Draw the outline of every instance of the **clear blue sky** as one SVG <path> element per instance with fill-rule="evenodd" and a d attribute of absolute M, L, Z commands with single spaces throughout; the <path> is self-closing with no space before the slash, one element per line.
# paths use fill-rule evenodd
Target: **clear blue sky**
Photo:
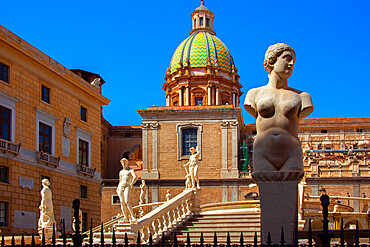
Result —
<path fill-rule="evenodd" d="M 93 0 L 70 1 L 47 1 L 21 1 L 3 1 L 0 24 L 68 68 L 77 68 L 100 74 L 106 82 L 103 88 L 103 94 L 112 101 L 108 106 L 104 106 L 103 116 L 113 125 L 140 125 L 141 118 L 137 111 L 154 105 L 159 106 L 165 105 L 165 93 L 162 89 L 165 73 L 175 49 L 189 34 L 191 27 L 191 14 L 200 4 L 199 0 L 138 0 L 102 1 Z M 237 0 L 232 1 L 216 0 L 206 0 L 205 5 L 215 14 L 214 27 L 218 37 L 228 46 L 239 72 L 243 93 L 240 106 L 243 108 L 244 96 L 249 89 L 267 84 L 267 73 L 263 67 L 264 53 L 269 45 L 279 42 L 287 43 L 295 49 L 297 58 L 292 77 L 288 81 L 290 86 L 310 93 L 313 99 L 315 110 L 309 117 L 370 117 L 369 103 L 370 81 L 369 77 L 370 65 L 370 1 L 366 0 L 351 1 L 347 0 L 309 1 L 298 0 L 286 1 L 267 0 L 259 1 Z M 254 122 L 253 118 L 243 109 L 243 115 L 246 124 Z"/>

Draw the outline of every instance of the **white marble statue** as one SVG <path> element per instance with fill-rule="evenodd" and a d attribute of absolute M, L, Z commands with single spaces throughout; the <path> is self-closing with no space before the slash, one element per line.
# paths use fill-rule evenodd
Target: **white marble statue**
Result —
<path fill-rule="evenodd" d="M 191 182 L 189 186 L 190 188 L 194 188 L 197 187 L 197 189 L 200 189 L 198 174 L 198 169 L 199 169 L 198 165 L 198 161 L 200 154 L 198 147 L 198 145 L 196 148 L 192 147 L 190 149 L 191 154 L 189 160 L 186 164 L 183 165 L 185 168 L 187 174 L 186 178 L 188 179 L 189 177 L 188 175 L 190 175 L 190 180 Z M 188 188 L 188 182 L 186 182 L 186 188 Z"/>
<path fill-rule="evenodd" d="M 145 198 L 146 192 L 146 187 L 147 189 L 146 185 L 145 180 L 142 180 L 142 182 L 140 186 L 140 191 L 139 202 L 140 206 L 141 204 L 145 204 L 146 202 Z"/>
<path fill-rule="evenodd" d="M 253 157 L 254 163 L 253 172 L 276 171 L 302 171 L 303 176 L 302 150 L 298 135 L 299 119 L 306 117 L 311 114 L 313 110 L 313 106 L 311 97 L 308 93 L 289 87 L 287 83 L 288 78 L 291 76 L 296 57 L 294 50 L 289 46 L 283 43 L 279 43 L 269 47 L 265 55 L 264 66 L 269 75 L 269 81 L 267 85 L 252 89 L 247 93 L 244 104 L 245 108 L 250 114 L 256 118 L 256 125 L 257 133 L 253 149 Z"/>
<path fill-rule="evenodd" d="M 165 196 L 166 197 L 166 201 L 169 201 L 172 197 L 172 193 L 171 195 L 170 190 L 167 190 L 167 192 Z"/>
<path fill-rule="evenodd" d="M 123 168 L 119 173 L 119 183 L 116 191 L 120 199 L 121 205 L 121 209 L 124 216 L 124 221 L 134 221 L 136 220 L 134 216 L 132 207 L 130 201 L 130 191 L 137 179 L 137 177 L 134 171 L 134 170 L 129 167 L 128 161 L 125 157 L 119 161 L 121 163 Z"/>
<path fill-rule="evenodd" d="M 49 187 L 50 183 L 48 179 L 43 179 L 42 181 L 42 185 L 43 187 L 40 193 L 41 195 L 41 203 L 39 207 L 40 211 L 40 217 L 38 222 L 38 226 L 40 229 L 45 228 L 52 228 L 55 223 L 52 198 L 52 193 Z"/>

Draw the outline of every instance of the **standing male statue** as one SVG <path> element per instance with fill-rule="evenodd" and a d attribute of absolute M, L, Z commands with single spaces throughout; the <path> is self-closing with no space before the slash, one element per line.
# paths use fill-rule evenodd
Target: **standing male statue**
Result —
<path fill-rule="evenodd" d="M 57 223 L 55 221 L 53 208 L 52 195 L 51 189 L 49 188 L 50 184 L 49 180 L 47 179 L 43 179 L 42 181 L 42 185 L 43 187 L 40 193 L 41 195 L 41 202 L 39 207 L 40 211 L 40 217 L 38 222 L 39 232 L 41 237 L 42 231 L 42 229 L 44 229 L 45 235 L 46 238 L 50 238 L 52 234 L 53 224 Z"/>
<path fill-rule="evenodd" d="M 134 170 L 129 167 L 128 160 L 125 158 L 121 158 L 120 162 L 123 168 L 119 173 L 119 183 L 116 191 L 119 197 L 121 204 L 121 209 L 124 216 L 124 221 L 134 221 L 136 220 L 134 216 L 132 207 L 130 201 L 130 189 L 134 187 L 133 186 L 137 180 L 137 177 L 134 171 Z"/>
<path fill-rule="evenodd" d="M 313 110 L 311 95 L 288 86 L 287 81 L 292 74 L 296 56 L 294 50 L 286 44 L 278 43 L 269 47 L 265 55 L 264 68 L 269 74 L 269 81 L 267 85 L 249 90 L 246 96 L 244 106 L 249 113 L 256 118 L 256 127 L 257 133 L 253 146 L 253 166 L 252 177 L 256 180 L 260 190 L 261 202 L 261 216 L 262 240 L 266 241 L 267 233 L 271 233 L 273 243 L 279 243 L 281 227 L 284 227 L 288 243 L 292 243 L 294 237 L 292 232 L 296 226 L 297 214 L 297 184 L 304 175 L 302 150 L 298 134 L 299 120 L 311 114 Z"/>

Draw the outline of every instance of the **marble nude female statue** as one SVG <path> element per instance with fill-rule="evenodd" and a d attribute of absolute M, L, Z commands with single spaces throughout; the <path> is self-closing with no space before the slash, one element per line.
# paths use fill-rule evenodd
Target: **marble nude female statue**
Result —
<path fill-rule="evenodd" d="M 254 161 L 253 172 L 256 177 L 261 172 L 297 172 L 298 176 L 303 176 L 302 150 L 298 135 L 299 119 L 306 117 L 311 114 L 313 110 L 313 106 L 311 97 L 308 93 L 299 91 L 288 86 L 287 81 L 292 74 L 296 56 L 294 50 L 286 44 L 282 43 L 278 43 L 269 47 L 265 55 L 264 66 L 265 70 L 269 73 L 269 81 L 267 85 L 249 90 L 246 96 L 244 106 L 249 113 L 256 118 L 256 123 L 257 135 L 254 142 L 253 149 L 253 159 Z"/>
<path fill-rule="evenodd" d="M 186 164 L 183 165 L 185 168 L 187 175 L 186 179 L 187 178 L 188 178 L 190 174 L 191 188 L 195 188 L 196 184 L 197 185 L 197 189 L 200 189 L 198 174 L 198 161 L 200 154 L 198 147 L 198 145 L 196 148 L 192 147 L 189 149 L 191 153 L 189 160 Z M 188 170 L 187 168 L 188 166 Z"/>
<path fill-rule="evenodd" d="M 40 217 L 38 223 L 39 228 L 45 228 L 50 227 L 52 228 L 55 223 L 53 208 L 52 195 L 52 193 L 49 187 L 50 183 L 48 179 L 43 179 L 42 181 L 42 185 L 43 187 L 40 193 L 41 195 L 41 203 L 39 207 L 40 211 Z"/>
<path fill-rule="evenodd" d="M 119 173 L 119 183 L 116 190 L 120 200 L 121 204 L 121 209 L 124 216 L 124 221 L 130 221 L 130 220 L 134 221 L 136 220 L 134 216 L 132 207 L 130 201 L 130 191 L 137 180 L 137 177 L 134 171 L 134 170 L 129 167 L 128 160 L 125 158 L 121 158 L 120 162 L 123 168 Z"/>

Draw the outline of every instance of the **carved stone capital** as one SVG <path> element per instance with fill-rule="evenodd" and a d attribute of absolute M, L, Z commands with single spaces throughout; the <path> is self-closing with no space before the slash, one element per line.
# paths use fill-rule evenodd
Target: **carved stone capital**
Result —
<path fill-rule="evenodd" d="M 220 124 L 222 128 L 227 128 L 229 126 L 230 122 L 228 121 L 221 121 Z"/>
<path fill-rule="evenodd" d="M 158 127 L 160 126 L 158 122 L 154 123 L 150 123 L 150 127 L 154 129 L 160 128 Z"/>
<path fill-rule="evenodd" d="M 252 177 L 256 182 L 262 181 L 266 182 L 267 181 L 299 181 L 304 175 L 304 171 L 262 171 L 258 172 L 252 172 Z"/>
<path fill-rule="evenodd" d="M 148 129 L 150 125 L 149 123 L 142 123 L 141 125 L 142 129 Z"/>
<path fill-rule="evenodd" d="M 230 121 L 230 125 L 233 127 L 237 127 L 239 125 L 238 121 Z"/>

